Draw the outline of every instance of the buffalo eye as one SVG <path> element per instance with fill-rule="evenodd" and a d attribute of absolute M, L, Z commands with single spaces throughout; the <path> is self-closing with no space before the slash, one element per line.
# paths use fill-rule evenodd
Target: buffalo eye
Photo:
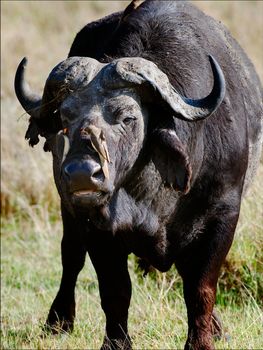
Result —
<path fill-rule="evenodd" d="M 126 125 L 128 125 L 135 121 L 137 119 L 134 117 L 127 117 L 123 119 L 123 123 Z"/>

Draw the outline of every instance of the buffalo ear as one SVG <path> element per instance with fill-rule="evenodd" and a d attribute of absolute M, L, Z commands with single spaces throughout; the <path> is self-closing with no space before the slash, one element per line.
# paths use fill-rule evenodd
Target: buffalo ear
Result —
<path fill-rule="evenodd" d="M 52 118 L 47 118 L 39 119 L 32 117 L 30 117 L 29 121 L 29 125 L 25 135 L 25 139 L 28 140 L 30 146 L 33 147 L 39 143 L 39 136 L 43 137 L 47 138 L 46 139 L 44 146 L 44 151 L 46 152 L 51 150 L 49 144 L 52 137 L 56 135 L 58 131 L 62 129 L 61 120 L 60 122 L 59 114 L 54 112 Z"/>
<path fill-rule="evenodd" d="M 37 144 L 39 143 L 39 139 L 40 131 L 38 127 L 34 118 L 32 116 L 29 121 L 29 125 L 25 135 L 25 139 L 28 140 L 30 146 L 33 147 Z"/>
<path fill-rule="evenodd" d="M 163 182 L 167 185 L 172 187 L 176 190 L 184 193 L 185 194 L 189 191 L 192 171 L 188 156 L 182 143 L 178 137 L 175 131 L 170 129 L 157 129 L 153 134 L 153 139 L 154 151 L 152 159 L 162 178 Z"/>

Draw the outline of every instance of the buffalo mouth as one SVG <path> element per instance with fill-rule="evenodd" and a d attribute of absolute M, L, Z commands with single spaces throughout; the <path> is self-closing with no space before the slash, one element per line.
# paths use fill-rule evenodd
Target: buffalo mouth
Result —
<path fill-rule="evenodd" d="M 79 191 L 74 191 L 71 195 L 72 204 L 76 207 L 87 208 L 105 205 L 108 199 L 109 199 L 110 194 L 111 193 L 102 191 L 94 190 L 77 190 Z"/>

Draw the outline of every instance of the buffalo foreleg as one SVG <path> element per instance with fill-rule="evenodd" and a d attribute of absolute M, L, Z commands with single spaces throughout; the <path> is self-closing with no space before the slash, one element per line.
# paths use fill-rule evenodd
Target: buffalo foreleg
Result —
<path fill-rule="evenodd" d="M 82 238 L 82 231 L 80 227 L 80 223 L 75 220 L 66 211 L 62 210 L 62 214 L 64 227 L 64 232 L 61 245 L 62 260 L 63 272 L 60 287 L 56 297 L 51 306 L 48 317 L 46 321 L 45 329 L 51 331 L 52 333 L 56 333 L 62 330 L 69 332 L 73 330 L 75 314 L 75 287 L 78 275 L 85 263 L 86 248 Z"/>
<path fill-rule="evenodd" d="M 128 309 L 130 304 L 131 292 L 131 283 L 127 266 L 127 254 L 121 243 L 115 238 L 106 233 L 103 238 L 99 238 L 100 243 L 93 242 L 88 248 L 89 254 L 97 274 L 102 308 L 106 317 L 106 333 L 103 344 L 101 349 L 105 350 L 122 349 L 122 350 L 131 349 L 131 342 L 128 333 L 128 328 L 127 324 L 128 320 Z"/>

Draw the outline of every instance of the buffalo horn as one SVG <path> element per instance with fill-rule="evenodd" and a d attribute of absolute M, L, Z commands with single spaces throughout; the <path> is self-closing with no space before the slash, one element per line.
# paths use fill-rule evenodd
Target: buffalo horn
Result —
<path fill-rule="evenodd" d="M 182 102 L 180 107 L 184 113 L 183 114 L 187 119 L 192 121 L 206 118 L 207 117 L 214 113 L 219 106 L 223 100 L 225 95 L 225 81 L 223 73 L 218 63 L 213 57 L 209 55 L 209 59 L 213 74 L 214 84 L 211 93 L 206 97 L 202 99 L 192 99 L 181 96 Z"/>
<path fill-rule="evenodd" d="M 18 99 L 25 111 L 30 115 L 37 118 L 39 113 L 39 108 L 41 104 L 41 96 L 38 95 L 33 92 L 32 92 L 30 88 L 26 82 L 24 77 L 25 73 L 25 68 L 27 64 L 27 59 L 28 58 L 24 57 L 18 66 L 15 77 L 14 88 L 15 86 L 15 92 Z"/>
<path fill-rule="evenodd" d="M 225 93 L 225 81 L 223 73 L 217 61 L 210 55 L 209 59 L 212 70 L 214 82 L 212 90 L 210 94 L 204 98 L 200 99 L 191 99 L 180 95 L 171 84 L 166 74 L 161 71 L 153 62 L 138 57 L 132 58 L 125 58 L 116 60 L 116 71 L 119 76 L 124 82 L 129 83 L 135 86 L 143 88 L 142 97 L 143 97 L 150 102 L 154 99 L 156 101 L 155 95 L 152 90 L 156 91 L 159 96 L 159 101 L 174 114 L 177 118 L 188 121 L 195 121 L 207 118 L 209 116 L 215 112 L 223 100 Z M 151 92 L 147 94 L 148 87 L 152 87 Z"/>

